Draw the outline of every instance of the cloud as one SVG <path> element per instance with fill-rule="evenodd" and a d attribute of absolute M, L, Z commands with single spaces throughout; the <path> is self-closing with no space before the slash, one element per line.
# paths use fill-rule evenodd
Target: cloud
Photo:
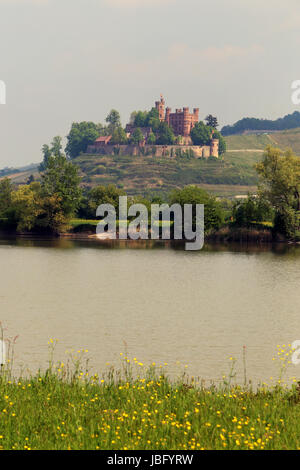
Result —
<path fill-rule="evenodd" d="M 231 72 L 236 67 L 243 67 L 249 65 L 263 55 L 264 51 L 262 46 L 255 44 L 244 47 L 227 44 L 219 47 L 195 48 L 183 43 L 178 43 L 173 45 L 164 52 L 151 59 L 135 60 L 124 59 L 124 57 L 119 56 L 111 70 L 112 74 L 132 77 L 133 75 L 142 79 L 151 77 L 156 80 L 158 69 L 162 77 L 183 77 L 187 73 L 192 77 L 197 78 L 207 76 L 208 78 L 212 74 L 220 74 L 222 70 Z"/>
<path fill-rule="evenodd" d="M 210 46 L 204 49 L 197 49 L 189 47 L 187 44 L 175 44 L 170 48 L 168 56 L 169 60 L 173 62 L 177 61 L 194 62 L 203 61 L 207 63 L 216 61 L 221 62 L 226 62 L 232 59 L 247 57 L 259 54 L 262 52 L 263 48 L 258 45 L 252 45 L 248 47 L 243 47 L 231 45 L 226 45 L 219 47 Z"/>

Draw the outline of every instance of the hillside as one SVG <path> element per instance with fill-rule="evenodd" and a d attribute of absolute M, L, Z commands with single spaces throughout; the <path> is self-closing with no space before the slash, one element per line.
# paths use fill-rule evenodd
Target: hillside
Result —
<path fill-rule="evenodd" d="M 73 161 L 80 167 L 84 185 L 90 186 L 113 183 L 122 187 L 130 194 L 140 194 L 168 192 L 172 189 L 190 184 L 209 185 L 214 186 L 213 191 L 215 192 L 219 185 L 226 186 L 226 188 L 219 188 L 222 193 L 228 191 L 228 186 L 256 186 L 256 175 L 252 167 L 257 158 L 257 153 L 248 153 L 244 161 L 235 152 L 226 154 L 224 160 L 220 160 L 178 159 L 155 158 L 148 156 L 133 157 L 129 156 L 103 156 L 87 155 L 79 157 Z M 239 188 L 243 193 L 247 192 L 249 188 Z"/>
<path fill-rule="evenodd" d="M 116 155 L 112 156 L 91 155 L 85 154 L 73 160 L 74 164 L 78 165 L 84 187 L 91 187 L 96 185 L 113 183 L 123 188 L 130 194 L 149 195 L 169 192 L 173 188 L 182 187 L 189 184 L 196 184 L 217 195 L 231 197 L 256 191 L 257 178 L 254 166 L 256 162 L 260 160 L 267 144 L 284 148 L 290 147 L 300 156 L 300 128 L 291 130 L 279 132 L 269 135 L 236 135 L 226 137 L 227 151 L 222 160 L 211 159 L 205 160 L 179 158 L 175 159 L 146 156 L 137 157 Z M 24 172 L 19 170 L 9 176 L 18 184 L 26 182 L 32 173 L 37 180 L 39 175 L 36 169 L 30 170 L 26 168 Z"/>
<path fill-rule="evenodd" d="M 289 129 L 294 129 L 300 126 L 300 111 L 295 111 L 291 114 L 286 115 L 283 117 L 275 120 L 255 118 L 244 118 L 238 121 L 232 125 L 227 125 L 223 127 L 221 132 L 225 136 L 241 134 L 245 131 L 272 131 L 283 131 Z"/>

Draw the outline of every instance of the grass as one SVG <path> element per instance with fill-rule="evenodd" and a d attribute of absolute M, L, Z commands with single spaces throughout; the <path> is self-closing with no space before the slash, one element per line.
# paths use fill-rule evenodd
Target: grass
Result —
<path fill-rule="evenodd" d="M 147 367 L 135 358 L 131 359 L 121 353 L 122 363 L 120 370 L 111 369 L 102 376 L 88 374 L 88 361 L 84 362 L 85 351 L 74 352 L 68 362 L 53 364 L 54 341 L 50 340 L 50 357 L 48 371 L 38 372 L 34 377 L 13 379 L 7 367 L 0 378 L 0 449 L 40 449 L 136 450 L 207 449 L 300 449 L 300 396 L 295 386 L 289 387 L 283 385 L 283 373 L 292 353 L 279 346 L 278 353 L 280 368 L 279 378 L 271 389 L 262 384 L 257 391 L 253 391 L 250 384 L 246 384 L 246 369 L 244 386 L 233 385 L 235 361 L 232 357 L 229 378 L 223 380 L 222 385 L 205 388 L 202 383 L 183 374 L 180 379 L 171 382 L 163 369 L 153 364 Z"/>
<path fill-rule="evenodd" d="M 75 159 L 74 163 L 79 166 L 83 184 L 89 187 L 101 184 L 116 184 L 120 186 L 130 195 L 166 194 L 173 189 L 182 187 L 189 184 L 204 185 L 211 185 L 212 192 L 214 192 L 213 186 L 219 185 L 236 186 L 254 186 L 258 183 L 254 167 L 259 154 L 255 153 L 249 153 L 246 164 L 237 154 L 226 154 L 224 160 L 212 159 L 204 160 L 200 159 L 168 158 L 160 158 L 149 156 L 118 156 L 84 155 Z"/>
<path fill-rule="evenodd" d="M 268 135 L 264 134 L 260 135 L 246 135 L 236 135 L 228 136 L 225 138 L 228 149 L 233 150 L 240 150 L 251 149 L 264 150 L 267 146 L 271 144 L 271 142 Z"/>

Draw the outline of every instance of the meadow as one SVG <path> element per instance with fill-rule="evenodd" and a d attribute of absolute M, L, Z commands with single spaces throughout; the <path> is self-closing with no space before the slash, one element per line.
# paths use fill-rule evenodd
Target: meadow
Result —
<path fill-rule="evenodd" d="M 66 363 L 53 363 L 55 341 L 49 340 L 50 356 L 48 369 L 31 377 L 15 379 L 10 373 L 11 364 L 2 369 L 0 381 L 0 448 L 16 450 L 52 449 L 119 450 L 205 450 L 216 449 L 227 450 L 300 449 L 300 394 L 295 377 L 289 385 L 284 384 L 283 375 L 290 360 L 291 350 L 287 347 L 278 346 L 277 358 L 280 364 L 279 374 L 272 387 L 262 384 L 254 390 L 246 378 L 243 386 L 234 384 L 235 359 L 231 358 L 230 374 L 218 386 L 213 384 L 206 386 L 196 378 L 188 377 L 184 371 L 179 379 L 170 380 L 165 369 L 168 365 L 144 364 L 137 359 L 121 353 L 121 366 L 117 369 L 111 368 L 101 376 L 89 374 L 88 361 L 84 350 L 72 352 Z"/>

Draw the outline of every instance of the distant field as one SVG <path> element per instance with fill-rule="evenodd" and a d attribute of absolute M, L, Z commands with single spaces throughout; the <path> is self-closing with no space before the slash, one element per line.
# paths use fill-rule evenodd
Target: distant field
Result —
<path fill-rule="evenodd" d="M 228 151 L 233 150 L 256 149 L 263 150 L 272 143 L 268 135 L 262 134 L 264 135 L 237 135 L 229 136 L 225 138 L 227 145 Z M 300 140 L 300 135 L 299 138 Z"/>
<path fill-rule="evenodd" d="M 270 138 L 272 145 L 276 145 L 282 149 L 291 148 L 296 154 L 300 156 L 300 128 L 296 128 L 298 129 L 293 129 L 276 133 L 270 135 Z"/>
<path fill-rule="evenodd" d="M 225 138 L 227 145 L 227 150 L 240 150 L 244 151 L 247 149 L 251 149 L 264 150 L 267 145 L 277 146 L 282 149 L 291 148 L 296 154 L 300 156 L 300 128 L 297 128 L 288 130 L 276 132 L 268 135 L 264 134 L 260 135 L 237 135 L 229 136 Z"/>

